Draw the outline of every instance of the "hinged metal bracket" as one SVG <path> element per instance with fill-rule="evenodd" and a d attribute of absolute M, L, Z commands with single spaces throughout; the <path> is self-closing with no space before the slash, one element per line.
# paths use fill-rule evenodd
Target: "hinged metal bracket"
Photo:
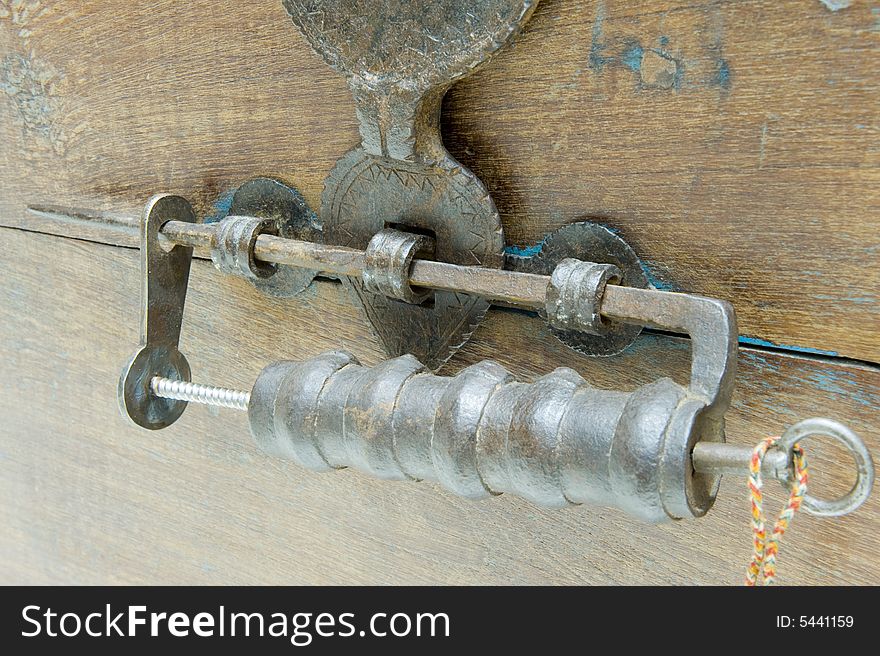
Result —
<path fill-rule="evenodd" d="M 453 264 L 497 269 L 503 266 L 504 239 L 499 215 L 487 190 L 477 177 L 448 153 L 442 142 L 439 117 L 442 98 L 449 86 L 484 63 L 524 25 L 537 4 L 536 0 L 481 0 L 477 2 L 442 0 L 428 4 L 403 0 L 370 4 L 354 0 L 284 0 L 284 7 L 309 43 L 333 68 L 346 76 L 354 98 L 362 139 L 360 144 L 340 159 L 325 181 L 321 210 L 325 243 L 365 249 L 375 234 L 388 227 L 427 235 L 435 240 L 434 260 Z M 389 357 L 412 353 L 433 370 L 441 366 L 470 336 L 490 307 L 480 296 L 451 291 L 436 291 L 419 304 L 389 297 L 365 286 L 360 278 L 347 277 L 343 280 L 365 312 Z"/>
<path fill-rule="evenodd" d="M 149 429 L 165 428 L 179 418 L 186 406 L 185 402 L 158 397 L 150 392 L 150 382 L 155 377 L 188 381 L 191 375 L 190 366 L 178 348 L 193 250 L 192 246 L 174 245 L 167 252 L 159 242 L 160 229 L 170 221 L 195 224 L 196 217 L 190 204 L 182 197 L 170 195 L 156 195 L 149 201 L 142 215 L 141 234 L 141 279 L 142 285 L 140 335 L 140 346 L 123 371 L 119 383 L 118 398 L 122 413 L 137 425 Z"/>

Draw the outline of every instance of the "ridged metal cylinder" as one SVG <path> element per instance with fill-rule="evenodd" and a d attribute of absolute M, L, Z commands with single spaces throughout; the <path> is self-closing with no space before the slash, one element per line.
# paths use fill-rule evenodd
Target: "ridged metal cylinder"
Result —
<path fill-rule="evenodd" d="M 466 368 L 453 377 L 434 376 L 412 356 L 399 357 L 370 368 L 361 366 L 353 355 L 336 350 L 304 362 L 277 362 L 263 370 L 252 391 L 248 412 L 252 434 L 260 447 L 269 454 L 288 458 L 319 472 L 348 466 L 384 479 L 434 480 L 460 496 L 476 499 L 509 492 L 544 506 L 559 507 L 585 503 L 617 507 L 641 519 L 652 521 L 703 515 L 714 501 L 714 489 L 707 500 L 692 493 L 694 475 L 689 456 L 700 411 L 706 407 L 675 382 L 664 378 L 629 393 L 596 389 L 571 369 L 561 368 L 529 384 L 518 382 L 500 365 L 489 360 Z"/>

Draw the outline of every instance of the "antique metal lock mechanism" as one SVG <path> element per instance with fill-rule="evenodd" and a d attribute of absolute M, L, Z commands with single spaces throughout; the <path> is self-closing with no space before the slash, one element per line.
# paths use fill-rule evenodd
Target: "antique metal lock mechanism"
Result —
<path fill-rule="evenodd" d="M 522 27 L 537 3 L 531 0 L 445 0 L 426 6 L 404 0 L 364 3 L 348 0 L 283 0 L 286 9 L 312 47 L 348 79 L 356 104 L 362 143 L 340 159 L 326 180 L 319 220 L 296 191 L 274 180 L 256 179 L 238 188 L 229 216 L 216 224 L 199 224 L 190 205 L 181 197 L 157 196 L 150 201 L 141 219 L 98 218 L 140 229 L 143 279 L 142 343 L 120 380 L 119 397 L 124 413 L 139 426 L 155 430 L 172 424 L 191 401 L 247 410 L 253 439 L 267 452 L 320 472 L 349 466 L 385 479 L 436 481 L 461 496 L 479 499 L 507 491 L 548 507 L 591 503 L 617 507 L 648 522 L 702 516 L 713 504 L 722 473 L 746 473 L 752 449 L 725 445 L 724 421 L 734 382 L 738 332 L 733 308 L 725 301 L 650 289 L 637 256 L 623 240 L 599 224 L 570 224 L 547 239 L 535 257 L 505 256 L 501 221 L 486 187 L 444 149 L 439 128 L 440 101 L 449 86 L 484 62 Z M 317 274 L 340 278 L 361 306 L 391 359 L 369 369 L 348 352 L 334 351 L 300 362 L 278 362 L 265 367 L 249 393 L 195 384 L 178 344 L 193 248 L 209 251 L 218 270 L 246 277 L 265 293 L 289 297 L 303 291 Z M 691 336 L 692 374 L 687 387 L 664 378 L 629 392 L 596 389 L 572 369 L 560 368 L 530 383 L 518 382 L 496 362 L 483 361 L 450 378 L 432 374 L 464 344 L 493 302 L 535 310 L 567 345 L 589 355 L 611 356 L 629 346 L 645 325 Z M 837 515 L 852 511 L 869 496 L 874 477 L 872 458 L 859 438 L 842 425 L 820 418 L 794 425 L 764 461 L 764 475 L 786 481 L 791 477 L 793 442 L 817 433 L 842 441 L 855 457 L 859 476 L 849 495 L 832 502 L 808 497 L 804 505 L 816 514 Z M 35 207 L 41 214 L 72 215 L 69 211 Z"/>

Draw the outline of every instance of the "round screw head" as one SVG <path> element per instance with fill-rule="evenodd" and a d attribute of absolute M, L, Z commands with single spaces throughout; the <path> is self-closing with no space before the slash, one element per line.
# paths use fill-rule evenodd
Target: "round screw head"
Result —
<path fill-rule="evenodd" d="M 147 346 L 138 350 L 123 371 L 118 384 L 118 399 L 121 413 L 138 426 L 151 430 L 161 429 L 173 424 L 181 415 L 188 404 L 184 401 L 164 398 L 154 395 L 149 387 L 154 376 L 187 381 L 192 377 L 190 367 L 185 357 L 176 349 L 164 346 L 158 347 Z"/>

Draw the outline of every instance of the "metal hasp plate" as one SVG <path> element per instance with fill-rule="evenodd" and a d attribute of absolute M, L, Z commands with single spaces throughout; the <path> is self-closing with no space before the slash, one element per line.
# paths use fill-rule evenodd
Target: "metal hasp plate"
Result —
<path fill-rule="evenodd" d="M 191 206 L 184 198 L 170 195 L 156 195 L 148 202 L 143 214 L 141 227 L 142 305 L 140 332 L 140 346 L 125 368 L 119 381 L 118 396 L 121 412 L 137 425 L 149 429 L 165 428 L 176 421 L 187 407 L 185 402 L 158 397 L 151 392 L 150 385 L 154 377 L 188 381 L 191 375 L 190 366 L 178 347 L 193 251 L 191 247 L 175 245 L 167 252 L 159 242 L 160 228 L 169 221 L 196 223 L 196 217 Z"/>
<path fill-rule="evenodd" d="M 573 259 L 602 264 L 610 264 L 617 268 L 619 275 L 615 283 L 626 287 L 649 288 L 649 283 L 638 257 L 631 247 L 618 235 L 600 224 L 588 222 L 578 222 L 564 226 L 551 234 L 535 248 L 527 249 L 538 253 L 531 255 L 506 254 L 505 268 L 519 272 L 555 276 L 557 280 L 564 270 L 557 267 L 563 260 Z M 627 323 L 605 319 L 599 323 L 600 329 L 587 332 L 551 322 L 551 329 L 555 336 L 571 348 L 590 356 L 612 356 L 621 352 L 634 342 L 643 329 L 638 323 Z M 564 283 L 577 293 L 573 280 L 567 278 Z M 542 315 L 548 318 L 546 308 Z"/>
<path fill-rule="evenodd" d="M 222 272 L 241 275 L 250 281 L 258 290 L 275 297 L 293 297 L 309 286 L 318 272 L 308 269 L 261 262 L 257 262 L 254 253 L 257 238 L 262 234 L 312 242 L 320 241 L 321 231 L 318 218 L 297 190 L 273 179 L 260 177 L 247 181 L 236 190 L 227 217 L 222 220 L 213 244 L 211 256 L 216 268 Z"/>
<path fill-rule="evenodd" d="M 442 97 L 452 83 L 475 70 L 517 32 L 530 16 L 538 0 L 439 0 L 427 3 L 398 0 L 365 3 L 359 0 L 283 0 L 285 8 L 309 43 L 332 67 L 347 77 L 356 105 L 362 143 L 340 159 L 325 181 L 321 212 L 325 243 L 365 249 L 373 236 L 387 226 L 433 236 L 436 247 L 434 258 L 440 262 L 502 268 L 504 241 L 498 212 L 484 185 L 446 151 L 441 138 L 439 122 Z M 418 305 L 367 290 L 360 279 L 348 278 L 345 283 L 352 289 L 389 355 L 414 354 L 430 368 L 437 369 L 463 344 L 484 317 L 490 303 L 478 296 L 439 290 Z"/>

